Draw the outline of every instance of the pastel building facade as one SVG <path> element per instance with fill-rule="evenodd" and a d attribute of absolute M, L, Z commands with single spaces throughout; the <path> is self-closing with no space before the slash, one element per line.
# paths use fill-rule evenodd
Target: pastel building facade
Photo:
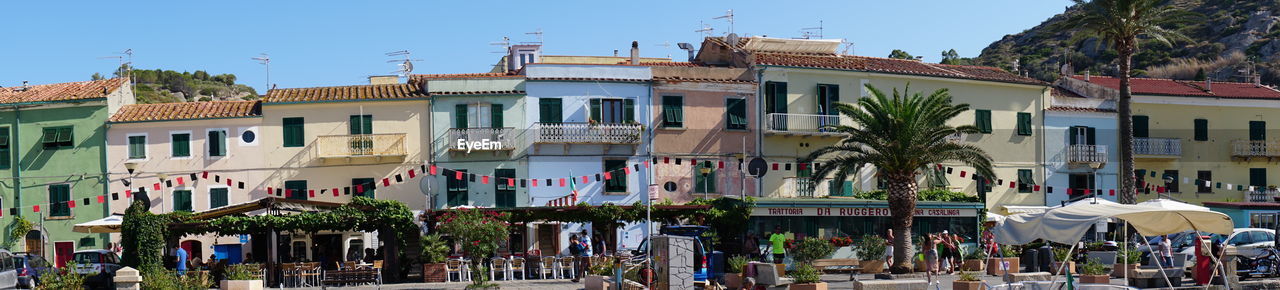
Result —
<path fill-rule="evenodd" d="M 504 178 L 528 179 L 529 173 L 525 157 L 528 146 L 523 142 L 529 126 L 525 117 L 527 102 L 525 98 L 524 77 L 520 75 L 498 73 L 494 74 L 422 75 L 415 76 L 431 96 L 431 116 L 432 134 L 429 141 L 432 158 L 436 166 L 471 174 L 479 174 L 494 177 L 489 183 L 458 180 L 449 172 L 441 170 L 439 175 L 427 177 L 431 180 L 431 203 L 433 208 L 446 208 L 460 206 L 475 206 L 504 208 L 532 206 L 528 187 L 510 186 Z"/>
<path fill-rule="evenodd" d="M 1077 199 L 1091 196 L 1116 201 L 1117 196 L 1113 190 L 1118 186 L 1118 153 L 1117 124 L 1114 98 L 1089 98 L 1071 91 L 1077 89 L 1065 84 L 1060 84 L 1053 89 L 1049 107 L 1044 111 L 1045 161 L 1045 207 L 1057 206 Z M 1029 206 L 1025 207 L 1005 206 L 1012 212 L 1024 212 L 1041 211 L 1043 207 Z"/>
<path fill-rule="evenodd" d="M 654 183 L 660 187 L 659 198 L 677 203 L 685 203 L 697 198 L 714 198 L 722 196 L 756 196 L 755 181 L 747 176 L 742 164 L 757 150 L 755 134 L 760 126 L 759 120 L 753 112 L 757 111 L 755 75 L 748 69 L 696 66 L 690 63 L 643 63 L 652 69 L 654 75 L 652 104 L 653 154 L 659 157 L 652 169 Z"/>

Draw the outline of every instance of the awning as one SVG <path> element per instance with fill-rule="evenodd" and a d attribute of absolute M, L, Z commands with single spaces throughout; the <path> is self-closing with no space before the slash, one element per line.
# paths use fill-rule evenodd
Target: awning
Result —
<path fill-rule="evenodd" d="M 1008 205 L 1003 206 L 1005 211 L 1011 214 L 1032 213 L 1042 213 L 1048 210 L 1051 207 L 1045 206 L 1028 206 Z"/>
<path fill-rule="evenodd" d="M 1156 200 L 1133 205 L 1115 203 L 1102 199 L 1089 198 L 1060 207 L 1056 207 L 1042 213 L 1026 213 L 1009 216 L 992 229 L 999 244 L 1024 244 L 1040 239 L 1069 244 L 1079 241 L 1086 231 L 1095 224 L 1112 217 L 1125 220 L 1141 234 L 1147 236 L 1175 233 L 1190 230 L 1196 230 L 1213 233 L 1230 234 L 1233 227 L 1230 217 L 1222 213 L 1208 210 L 1206 208 L 1169 200 Z"/>
<path fill-rule="evenodd" d="M 123 220 L 123 215 L 117 214 L 110 215 L 110 216 L 100 219 L 73 225 L 73 232 L 86 233 L 116 233 L 120 232 L 121 227 Z"/>

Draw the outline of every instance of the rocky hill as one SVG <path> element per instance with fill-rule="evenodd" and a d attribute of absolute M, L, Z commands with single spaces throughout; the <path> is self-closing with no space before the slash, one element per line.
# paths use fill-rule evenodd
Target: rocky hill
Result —
<path fill-rule="evenodd" d="M 126 67 L 122 67 L 115 72 L 115 76 L 131 75 L 135 83 L 135 98 L 137 103 L 163 103 L 218 100 L 250 100 L 258 98 L 256 91 L 250 86 L 236 83 L 237 77 L 233 74 L 223 74 L 213 75 L 201 70 L 193 72 L 181 72 L 157 69 L 152 70 L 142 69 L 134 69 L 130 70 Z M 96 79 L 104 78 L 99 74 L 95 73 L 91 78 Z"/>
<path fill-rule="evenodd" d="M 1140 39 L 1139 53 L 1133 57 L 1135 76 L 1183 79 L 1210 79 L 1222 81 L 1251 81 L 1250 75 L 1258 74 L 1265 84 L 1280 84 L 1280 27 L 1275 27 L 1280 20 L 1280 0 L 1169 0 L 1163 5 L 1171 5 L 1194 14 L 1188 22 L 1162 24 L 1165 29 L 1175 30 L 1190 38 L 1167 45 L 1153 39 Z M 1078 30 L 1054 31 L 1051 27 L 1079 10 L 1072 7 L 1032 28 L 1017 34 L 1008 35 L 986 47 L 975 61 L 980 64 L 999 67 L 1048 81 L 1058 78 L 1063 63 L 1071 65 L 1075 72 L 1087 70 L 1094 74 L 1115 75 L 1117 54 L 1097 38 L 1077 36 Z"/>

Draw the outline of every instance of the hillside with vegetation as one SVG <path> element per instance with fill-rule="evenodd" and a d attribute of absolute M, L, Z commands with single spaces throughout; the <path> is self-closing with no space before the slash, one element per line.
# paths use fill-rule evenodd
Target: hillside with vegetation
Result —
<path fill-rule="evenodd" d="M 250 100 L 257 99 L 258 95 L 254 88 L 247 85 L 236 83 L 237 77 L 233 74 L 222 74 L 214 75 L 202 70 L 197 70 L 193 72 L 155 69 L 131 69 L 122 67 L 113 74 L 117 76 L 131 75 L 135 83 L 135 97 L 137 103 L 162 103 L 225 100 Z M 95 73 L 91 78 L 96 80 L 104 77 L 100 74 Z"/>
<path fill-rule="evenodd" d="M 1231 0 L 1169 0 L 1162 5 L 1171 5 L 1187 13 L 1179 19 L 1159 24 L 1163 28 L 1184 34 L 1185 39 L 1174 39 L 1170 45 L 1151 38 L 1139 39 L 1139 51 L 1133 58 L 1133 76 L 1140 77 L 1251 82 L 1251 75 L 1258 74 L 1264 84 L 1280 84 L 1280 30 L 1275 26 L 1280 20 L 1280 0 L 1235 1 Z M 1063 13 L 1050 18 L 1039 25 L 1016 34 L 1008 35 L 986 47 L 975 61 L 979 64 L 999 67 L 1046 81 L 1052 81 L 1060 76 L 1062 64 L 1069 64 L 1076 74 L 1087 70 L 1096 75 L 1115 75 L 1117 54 L 1103 40 L 1080 33 L 1079 29 L 1058 25 L 1074 13 L 1080 13 L 1078 7 L 1069 7 Z"/>

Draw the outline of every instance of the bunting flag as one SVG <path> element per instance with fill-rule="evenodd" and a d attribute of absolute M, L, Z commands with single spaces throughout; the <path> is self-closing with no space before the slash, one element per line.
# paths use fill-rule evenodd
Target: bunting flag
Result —
<path fill-rule="evenodd" d="M 433 164 L 429 166 L 430 170 L 430 175 L 436 175 L 437 173 L 437 166 Z"/>
<path fill-rule="evenodd" d="M 127 189 L 123 192 L 125 192 L 125 197 L 127 198 L 131 198 L 132 194 L 132 190 L 128 189 Z"/>
<path fill-rule="evenodd" d="M 459 171 L 454 171 L 455 173 L 455 180 L 463 180 L 463 172 Z"/>
<path fill-rule="evenodd" d="M 482 184 L 488 184 L 489 182 L 489 176 L 485 175 L 487 176 L 482 176 L 481 180 Z"/>
<path fill-rule="evenodd" d="M 390 182 L 389 178 L 382 178 L 383 186 L 390 186 Z"/>
<path fill-rule="evenodd" d="M 209 173 L 208 171 L 203 171 L 202 174 L 202 178 L 204 179 L 208 179 Z"/>
<path fill-rule="evenodd" d="M 644 161 L 644 167 L 646 168 L 650 168 L 650 163 L 648 161 Z"/>
<path fill-rule="evenodd" d="M 40 205 L 34 205 L 33 208 L 33 212 L 40 212 Z"/>
<path fill-rule="evenodd" d="M 560 178 L 559 181 L 559 185 L 560 187 L 564 187 L 566 186 L 566 182 L 565 178 Z"/>
<path fill-rule="evenodd" d="M 400 183 L 403 182 L 403 179 L 401 174 L 397 174 L 396 173 L 395 178 L 396 183 Z"/>
<path fill-rule="evenodd" d="M 185 185 L 183 177 L 177 177 L 177 183 L 180 185 Z"/>
<path fill-rule="evenodd" d="M 604 172 L 604 180 L 610 180 L 612 179 L 611 172 Z"/>
<path fill-rule="evenodd" d="M 515 179 L 510 178 L 506 178 L 507 182 L 507 186 L 510 187 L 515 187 Z"/>
<path fill-rule="evenodd" d="M 527 188 L 528 183 L 526 179 L 520 179 L 520 187 L 523 188 Z M 534 182 L 536 182 L 536 179 L 533 179 Z"/>
<path fill-rule="evenodd" d="M 338 188 L 334 187 L 336 188 L 332 188 L 331 191 L 333 196 L 336 197 L 340 196 L 340 192 Z"/>
<path fill-rule="evenodd" d="M 717 165 L 718 170 L 719 169 L 723 169 L 725 165 L 724 161 L 719 161 Z M 627 174 L 630 174 L 630 172 L 627 172 Z"/>
<path fill-rule="evenodd" d="M 359 184 L 355 186 L 355 191 L 357 194 L 361 194 L 364 192 L 364 188 L 363 184 Z"/>
<path fill-rule="evenodd" d="M 154 183 L 153 186 L 154 190 L 161 190 L 161 184 L 157 182 L 158 183 Z"/>
<path fill-rule="evenodd" d="M 532 179 L 531 182 L 531 186 L 533 187 L 537 187 L 538 185 L 538 179 Z"/>
<path fill-rule="evenodd" d="M 105 196 L 103 195 L 98 195 L 97 198 L 98 203 L 105 203 Z"/>
<path fill-rule="evenodd" d="M 308 190 L 308 197 L 310 198 L 314 198 L 315 196 L 315 190 L 311 189 L 313 190 Z"/>
<path fill-rule="evenodd" d="M 413 169 L 411 169 L 407 171 L 407 173 L 409 178 L 412 179 L 416 177 L 415 172 Z"/>

